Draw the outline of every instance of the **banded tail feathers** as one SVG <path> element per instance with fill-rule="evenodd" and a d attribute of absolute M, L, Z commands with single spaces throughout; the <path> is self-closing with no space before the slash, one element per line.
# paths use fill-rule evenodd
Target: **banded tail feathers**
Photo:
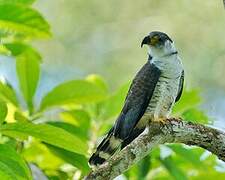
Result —
<path fill-rule="evenodd" d="M 89 165 L 91 166 L 95 166 L 103 164 L 106 160 L 110 158 L 119 148 L 120 150 L 120 148 L 122 144 L 122 140 L 121 140 L 117 138 L 113 135 L 113 131 L 111 129 L 107 136 L 103 140 L 97 148 L 96 152 L 90 157 L 89 161 Z"/>
<path fill-rule="evenodd" d="M 145 128 L 139 129 L 135 128 L 126 139 L 123 140 L 114 136 L 113 127 L 109 132 L 107 136 L 105 137 L 97 148 L 96 152 L 90 157 L 89 161 L 89 165 L 92 166 L 97 166 L 102 164 L 108 159 L 112 156 L 113 156 L 116 151 L 122 149 L 128 145 L 137 137 L 143 132 Z"/>

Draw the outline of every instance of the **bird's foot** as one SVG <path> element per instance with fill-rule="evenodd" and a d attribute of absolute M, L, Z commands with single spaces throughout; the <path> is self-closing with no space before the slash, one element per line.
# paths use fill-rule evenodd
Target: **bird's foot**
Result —
<path fill-rule="evenodd" d="M 164 132 L 168 133 L 169 132 L 173 132 L 173 129 L 169 121 L 170 121 L 170 119 L 165 117 L 159 117 L 161 118 L 156 118 L 155 117 L 154 122 L 159 122 L 161 126 L 162 129 L 164 129 Z"/>
<path fill-rule="evenodd" d="M 166 118 L 158 117 L 159 118 L 154 118 L 154 122 L 158 122 L 163 125 L 167 124 L 166 123 Z"/>

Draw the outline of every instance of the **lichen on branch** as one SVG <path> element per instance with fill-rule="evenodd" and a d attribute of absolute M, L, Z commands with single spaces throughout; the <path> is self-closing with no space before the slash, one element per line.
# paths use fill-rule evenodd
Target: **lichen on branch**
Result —
<path fill-rule="evenodd" d="M 170 143 L 183 143 L 187 145 L 193 145 L 201 147 L 209 151 L 214 154 L 223 161 L 225 161 L 225 132 L 203 125 L 191 122 L 183 121 L 179 119 L 172 118 L 166 120 L 164 124 L 157 122 L 151 122 L 149 125 L 148 130 L 143 133 L 138 137 L 130 144 L 119 152 L 113 156 L 106 162 L 100 166 L 95 170 L 89 173 L 85 179 L 88 180 L 103 180 L 112 179 L 125 172 L 132 165 L 143 158 L 150 153 L 153 148 L 161 144 Z"/>

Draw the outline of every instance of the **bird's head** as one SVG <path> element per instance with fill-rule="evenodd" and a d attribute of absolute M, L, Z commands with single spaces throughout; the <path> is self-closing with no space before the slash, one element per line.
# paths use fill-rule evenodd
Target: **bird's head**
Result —
<path fill-rule="evenodd" d="M 154 57 L 160 57 L 165 56 L 171 54 L 169 53 L 177 52 L 175 47 L 174 43 L 168 35 L 162 32 L 156 31 L 154 31 L 150 33 L 145 37 L 144 38 L 141 44 L 141 48 L 144 45 L 148 45 L 149 47 L 149 54 Z"/>

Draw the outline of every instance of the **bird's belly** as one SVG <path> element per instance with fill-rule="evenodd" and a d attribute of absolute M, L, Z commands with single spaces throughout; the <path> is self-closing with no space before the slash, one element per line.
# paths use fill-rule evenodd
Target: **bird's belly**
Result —
<path fill-rule="evenodd" d="M 160 77 L 155 89 L 152 97 L 146 110 L 145 115 L 151 116 L 151 118 L 161 118 L 168 117 L 169 113 L 170 114 L 172 106 L 174 105 L 175 100 L 177 96 L 179 85 L 179 78 L 174 79 L 170 79 L 165 77 Z"/>

